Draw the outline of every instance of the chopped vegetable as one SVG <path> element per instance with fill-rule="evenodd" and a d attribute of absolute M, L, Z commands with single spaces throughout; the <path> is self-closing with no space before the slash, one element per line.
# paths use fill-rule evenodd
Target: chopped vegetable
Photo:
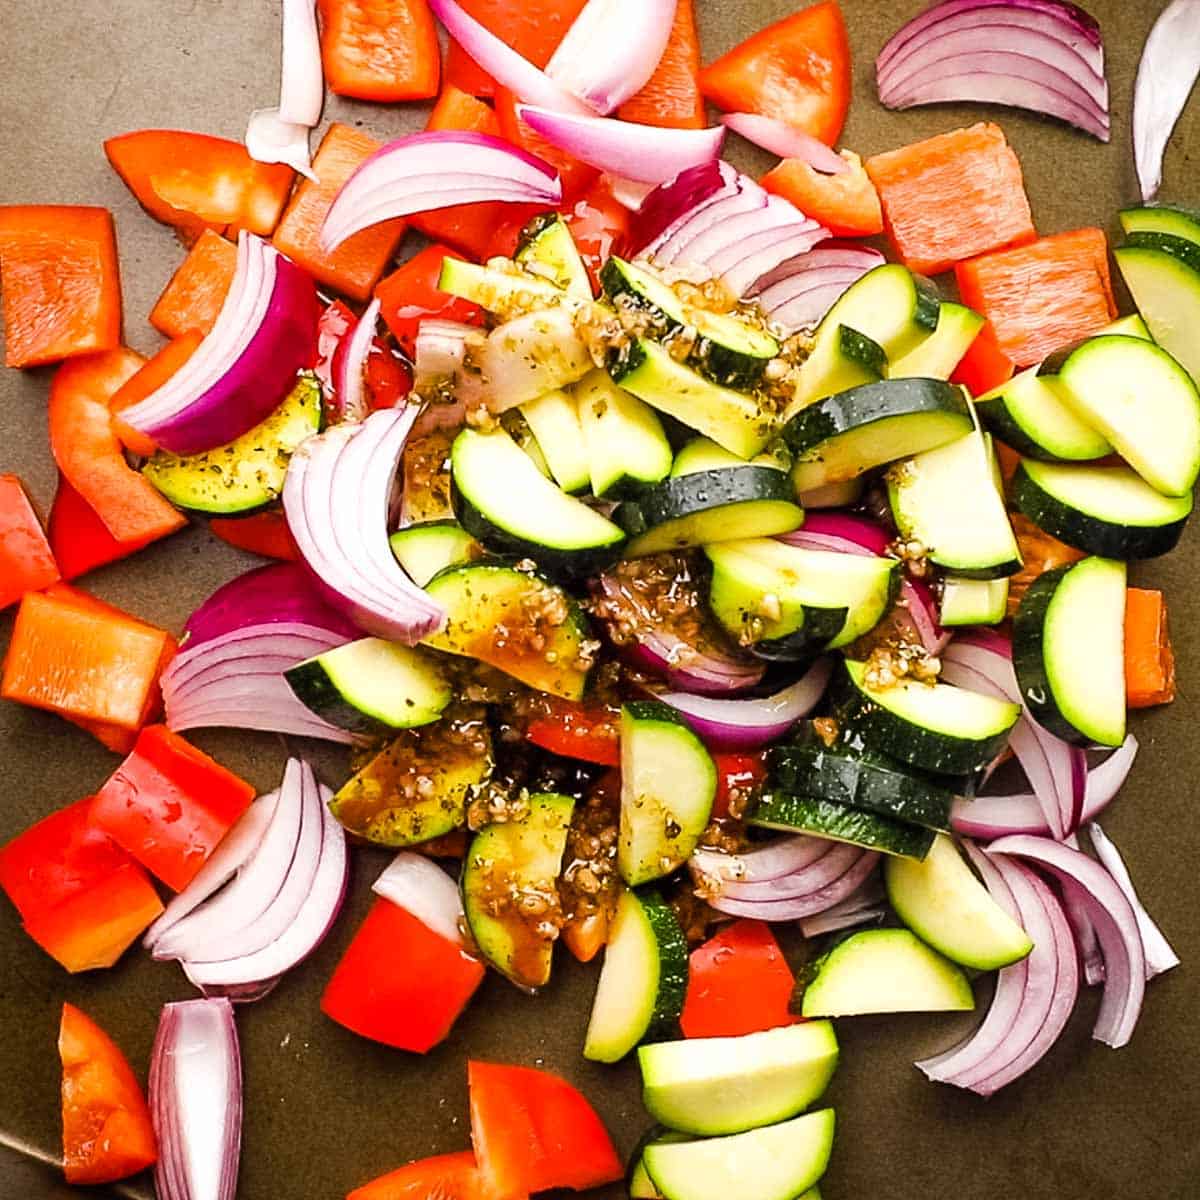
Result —
<path fill-rule="evenodd" d="M 1130 588 L 1127 592 L 1125 614 L 1125 671 L 1127 703 L 1130 708 L 1142 708 L 1171 702 L 1176 698 L 1175 679 L 1175 659 L 1167 625 L 1167 607 L 1162 591 Z"/>
<path fill-rule="evenodd" d="M 23 368 L 43 365 L 72 357 L 116 349 L 121 339 L 121 297 L 113 220 L 106 208 L 28 205 L 0 207 L 0 281 L 5 329 L 5 366 Z"/>
<path fill-rule="evenodd" d="M 281 509 L 275 508 L 241 517 L 229 518 L 213 518 L 209 523 L 209 531 L 228 544 L 262 557 L 294 562 L 300 561 L 300 553 L 292 536 L 285 516 Z"/>
<path fill-rule="evenodd" d="M 320 234 L 330 208 L 347 180 L 381 145 L 372 137 L 345 124 L 336 122 L 329 126 L 312 163 L 319 183 L 304 179 L 295 190 L 272 238 L 275 246 L 321 283 L 356 300 L 366 302 L 387 266 L 406 226 L 402 220 L 388 220 L 363 231 L 330 252 L 323 247 Z"/>
<path fill-rule="evenodd" d="M 704 99 L 700 86 L 701 54 L 693 0 L 678 0 L 675 7 L 674 21 L 666 48 L 653 75 L 637 93 L 621 104 L 617 114 L 622 120 L 671 128 L 703 128 L 706 123 Z"/>
<path fill-rule="evenodd" d="M 429 1200 L 435 1196 L 438 1200 L 483 1200 L 480 1181 L 474 1153 L 470 1150 L 431 1157 L 412 1162 L 357 1188 L 346 1196 L 346 1200 Z"/>
<path fill-rule="evenodd" d="M 402 349 L 411 356 L 415 355 L 418 333 L 423 322 L 431 319 L 477 324 L 482 323 L 482 314 L 477 306 L 440 290 L 438 283 L 444 259 L 462 257 L 451 249 L 435 244 L 424 248 L 380 282 L 375 293 L 380 303 L 381 316 Z"/>
<path fill-rule="evenodd" d="M 768 924 L 744 919 L 731 924 L 691 953 L 687 994 L 681 1018 L 681 1029 L 687 1038 L 731 1037 L 793 1024 L 797 1018 L 789 1011 L 795 987 L 793 975 Z"/>
<path fill-rule="evenodd" d="M 20 914 L 26 933 L 70 973 L 111 966 L 164 909 L 156 891 L 143 869 L 94 825 L 91 818 L 90 796 L 50 814 L 0 848 L 0 885 Z"/>
<path fill-rule="evenodd" d="M 60 571 L 50 545 L 24 486 L 16 475 L 0 475 L 0 610 L 18 601 L 26 592 L 37 591 L 59 581 Z"/>
<path fill-rule="evenodd" d="M 156 453 L 157 445 L 153 440 L 121 421 L 121 413 L 150 396 L 175 375 L 194 353 L 203 340 L 203 333 L 193 328 L 167 344 L 125 381 L 109 400 L 109 407 L 114 419 L 114 428 L 122 444 L 132 453 L 147 457 Z"/>
<path fill-rule="evenodd" d="M 378 897 L 337 967 L 322 996 L 321 1009 L 327 1016 L 359 1035 L 410 1052 L 425 1053 L 444 1040 L 484 978 L 483 963 L 397 905 Z"/>
<path fill-rule="evenodd" d="M 935 275 L 966 259 L 1007 246 L 1027 243 L 1036 237 L 1019 161 L 997 125 L 979 124 L 867 159 L 866 169 L 879 192 L 886 230 L 900 259 L 914 272 Z"/>
<path fill-rule="evenodd" d="M 201 234 L 163 291 L 150 314 L 150 323 L 167 337 L 178 338 L 193 330 L 208 334 L 216 321 L 234 278 L 237 260 L 236 246 L 231 241 L 206 228 Z"/>
<path fill-rule="evenodd" d="M 93 820 L 118 844 L 176 892 L 183 890 L 251 801 L 255 789 L 162 725 L 143 729 L 131 754 L 97 793 L 93 806 Z"/>
<path fill-rule="evenodd" d="M 63 1171 L 68 1182 L 74 1185 L 111 1183 L 134 1175 L 157 1162 L 157 1145 L 145 1096 L 124 1055 L 104 1031 L 84 1013 L 71 1004 L 63 1004 L 58 1046 L 62 1067 Z"/>
<path fill-rule="evenodd" d="M 618 766 L 620 761 L 619 738 L 619 715 L 616 709 L 605 706 L 587 706 L 549 696 L 545 702 L 549 711 L 530 720 L 526 733 L 527 740 L 554 754 L 607 766 Z"/>
<path fill-rule="evenodd" d="M 990 322 L 986 322 L 951 375 L 951 380 L 966 387 L 974 398 L 978 398 L 1008 382 L 1015 373 L 1016 365 L 1001 349 L 994 329 Z"/>
<path fill-rule="evenodd" d="M 986 316 L 995 332 L 999 350 L 1021 368 L 1038 363 L 1051 352 L 1100 331 L 1114 319 L 1117 311 L 1112 292 L 1106 235 L 1093 227 L 1042 238 L 1028 245 L 988 254 L 956 265 L 956 277 L 963 302 Z"/>
<path fill-rule="evenodd" d="M 344 96 L 384 103 L 431 98 L 437 94 L 441 59 L 436 26 L 425 0 L 377 0 L 368 7 L 357 0 L 318 0 L 322 26 L 321 45 L 325 79 L 331 91 Z"/>
<path fill-rule="evenodd" d="M 132 555 L 144 547 L 148 542 L 121 542 L 114 538 L 98 515 L 60 473 L 58 484 L 47 527 L 48 538 L 64 579 L 70 581 L 96 568 Z"/>
<path fill-rule="evenodd" d="M 699 83 L 706 98 L 727 111 L 760 113 L 793 124 L 831 146 L 837 142 L 846 118 L 851 92 L 851 63 L 849 43 L 843 15 L 836 0 L 824 0 L 759 31 L 702 70 Z"/>
<path fill-rule="evenodd" d="M 1083 551 L 1067 545 L 1039 528 L 1023 514 L 1015 511 L 1010 516 L 1023 564 L 1022 570 L 1011 578 L 1008 601 L 1008 616 L 1014 615 L 1020 601 L 1032 583 L 1045 572 L 1075 563 L 1084 557 Z"/>
<path fill-rule="evenodd" d="M 840 155 L 850 168 L 836 174 L 825 173 L 799 158 L 786 159 L 762 178 L 761 184 L 769 192 L 783 196 L 801 211 L 827 228 L 836 237 L 869 236 L 883 232 L 883 221 L 879 197 L 859 158 L 847 150 Z"/>
<path fill-rule="evenodd" d="M 111 164 L 146 211 L 157 220 L 175 227 L 189 244 L 206 229 L 233 237 L 243 230 L 269 237 L 278 223 L 295 177 L 291 166 L 255 162 L 241 143 L 200 133 L 172 130 L 143 130 L 108 139 L 103 146 Z"/>
<path fill-rule="evenodd" d="M 517 93 L 508 88 L 497 85 L 495 92 L 495 111 L 500 127 L 501 136 L 509 142 L 541 160 L 555 170 L 562 182 L 562 202 L 554 207 L 565 207 L 585 192 L 596 180 L 599 173 L 597 168 L 580 160 L 567 151 L 559 148 L 529 126 L 520 116 L 517 109 L 520 102 Z"/>

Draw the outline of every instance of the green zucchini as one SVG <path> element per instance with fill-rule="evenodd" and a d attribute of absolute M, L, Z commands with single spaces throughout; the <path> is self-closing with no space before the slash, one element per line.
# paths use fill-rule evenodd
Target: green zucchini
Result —
<path fill-rule="evenodd" d="M 546 279 L 568 294 L 586 301 L 592 300 L 592 289 L 587 271 L 569 228 L 561 215 L 555 212 L 548 212 L 532 218 L 521 231 L 514 259 L 517 264 L 533 275 Z"/>
<path fill-rule="evenodd" d="M 471 302 L 504 320 L 536 309 L 569 302 L 569 296 L 554 282 L 515 267 L 510 271 L 472 263 L 448 255 L 443 261 L 438 284 L 438 290 Z"/>
<path fill-rule="evenodd" d="M 1186 208 L 1161 204 L 1134 206 L 1117 214 L 1125 234 L 1148 233 L 1163 234 L 1183 239 L 1200 246 L 1200 215 Z"/>
<path fill-rule="evenodd" d="M 588 451 L 575 399 L 559 388 L 520 406 L 519 411 L 535 437 L 551 476 L 562 489 L 569 493 L 585 492 L 590 487 L 590 468 Z"/>
<path fill-rule="evenodd" d="M 672 451 L 658 414 L 642 400 L 615 384 L 605 371 L 597 369 L 585 376 L 574 388 L 588 462 L 591 490 L 598 497 L 619 499 L 637 494 L 647 486 L 662 481 L 671 471 Z"/>
<path fill-rule="evenodd" d="M 574 316 L 566 306 L 530 312 L 513 318 L 491 330 L 475 358 L 491 410 L 499 412 L 536 400 L 547 393 L 576 382 L 593 369 L 594 364 L 587 348 L 575 327 Z"/>
<path fill-rule="evenodd" d="M 941 626 L 948 628 L 976 625 L 993 625 L 1002 622 L 1006 617 L 1009 588 L 1009 579 L 978 580 L 947 575 L 942 578 L 939 617 Z"/>
<path fill-rule="evenodd" d="M 917 344 L 915 348 L 891 363 L 887 372 L 889 378 L 911 378 L 918 377 L 948 380 L 977 337 L 986 320 L 982 315 L 960 304 L 943 302 L 940 306 L 936 329 Z"/>
<path fill-rule="evenodd" d="M 1114 251 L 1114 258 L 1140 312 L 1156 343 L 1179 363 L 1195 381 L 1200 382 L 1200 344 L 1193 332 L 1200 322 L 1200 274 L 1187 263 L 1165 251 L 1142 246 L 1125 246 Z"/>
<path fill-rule="evenodd" d="M 470 562 L 483 556 L 483 548 L 453 520 L 440 520 L 410 525 L 392 534 L 389 540 L 393 555 L 404 570 L 417 585 L 423 587 L 436 575 L 446 568 Z"/>
<path fill-rule="evenodd" d="M 1039 367 L 1031 367 L 979 398 L 975 405 L 981 423 L 999 439 L 1026 457 L 1047 461 L 1087 461 L 1105 457 L 1112 453 L 1112 448 L 1102 434 L 1077 416 L 1062 396 L 1062 385 L 1056 376 L 1042 374 Z"/>
<path fill-rule="evenodd" d="M 828 800 L 778 791 L 763 793 L 748 822 L 758 828 L 804 833 L 829 840 L 842 842 L 890 855 L 897 855 L 921 859 L 928 853 L 936 835 L 932 829 L 925 828 L 873 812 Z"/>
<path fill-rule="evenodd" d="M 752 459 L 749 463 L 719 446 L 707 438 L 698 437 L 690 440 L 676 454 L 670 473 L 673 478 L 707 471 L 749 465 L 767 467 L 786 472 L 790 466 L 790 455 L 781 443 L 777 443 Z"/>

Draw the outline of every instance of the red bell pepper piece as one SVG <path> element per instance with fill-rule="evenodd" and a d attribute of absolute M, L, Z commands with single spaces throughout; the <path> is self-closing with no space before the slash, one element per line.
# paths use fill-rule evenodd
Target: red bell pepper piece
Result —
<path fill-rule="evenodd" d="M 319 318 L 317 338 L 317 361 L 313 369 L 328 394 L 334 392 L 334 364 L 337 353 L 347 335 L 354 329 L 358 319 L 355 313 L 341 300 L 333 300 L 324 310 Z"/>
<path fill-rule="evenodd" d="M 672 29 L 666 49 L 653 75 L 641 90 L 619 108 L 617 116 L 624 121 L 671 128 L 704 128 L 707 123 L 704 98 L 700 88 L 701 55 L 699 37 L 695 18 L 693 0 L 678 0 Z"/>
<path fill-rule="evenodd" d="M 385 339 L 376 336 L 373 340 L 364 368 L 364 382 L 368 404 L 372 411 L 396 407 L 405 402 L 412 389 L 412 372 Z"/>
<path fill-rule="evenodd" d="M 61 579 L 59 568 L 37 515 L 20 479 L 16 475 L 4 474 L 0 476 L 0 609 L 6 608 L 21 598 L 26 592 L 41 590 Z"/>
<path fill-rule="evenodd" d="M 171 635 L 61 583 L 44 592 L 27 593 L 19 607 L 0 682 L 0 696 L 17 702 L 59 713 L 67 718 L 101 722 L 129 730 L 139 729 L 158 700 L 158 677 L 177 648 Z"/>
<path fill-rule="evenodd" d="M 807 215 L 822 224 L 836 237 L 871 236 L 883 232 L 883 219 L 879 197 L 859 158 L 844 151 L 842 156 L 850 165 L 850 170 L 837 174 L 820 173 L 802 159 L 785 159 L 759 181 L 766 190 L 782 196 Z"/>
<path fill-rule="evenodd" d="M 115 348 L 120 344 L 122 307 L 115 234 L 111 214 L 103 208 L 41 205 L 0 207 L 0 288 L 5 328 L 5 365 L 17 368 L 34 367 Z"/>
<path fill-rule="evenodd" d="M 545 67 L 565 34 L 584 6 L 587 0 L 521 0 L 520 4 L 509 0 L 460 0 L 461 7 L 513 49 L 538 67 Z M 476 96 L 492 96 L 496 84 L 455 41 L 451 40 L 446 61 L 446 83 Z"/>
<path fill-rule="evenodd" d="M 446 257 L 461 258 L 456 252 L 444 246 L 435 244 L 424 248 L 381 282 L 376 290 L 383 319 L 401 348 L 410 358 L 414 355 L 416 339 L 421 323 L 429 317 L 477 325 L 483 323 L 483 314 L 476 305 L 443 292 L 437 286 L 443 261 Z"/>
<path fill-rule="evenodd" d="M 484 978 L 484 966 L 455 943 L 428 928 L 418 918 L 388 900 L 377 898 L 327 985 L 320 1006 L 325 1015 L 359 1035 L 404 1050 L 423 1054 L 443 1041 Z"/>
<path fill-rule="evenodd" d="M 126 424 L 121 418 L 122 412 L 144 400 L 173 377 L 195 352 L 203 340 L 203 334 L 198 330 L 192 329 L 176 338 L 163 347 L 118 389 L 109 402 L 109 407 L 114 419 L 114 429 L 121 443 L 132 453 L 146 457 L 153 455 L 157 449 L 156 443 L 146 435 Z"/>
<path fill-rule="evenodd" d="M 209 524 L 210 531 L 221 540 L 235 547 L 267 558 L 298 562 L 302 557 L 289 528 L 286 518 L 281 509 L 271 509 L 238 518 L 213 518 Z"/>
<path fill-rule="evenodd" d="M 30 937 L 71 973 L 110 966 L 164 909 L 150 880 L 140 866 L 94 825 L 90 818 L 92 800 L 88 797 L 49 815 L 0 848 L 0 886 L 16 908 Z"/>
<path fill-rule="evenodd" d="M 65 1002 L 62 1009 L 58 1046 L 62 1069 L 63 1168 L 66 1180 L 73 1185 L 109 1184 L 132 1176 L 157 1162 L 157 1145 L 145 1096 L 125 1056 L 105 1032 L 79 1009 Z"/>
<path fill-rule="evenodd" d="M 584 194 L 599 177 L 599 171 L 556 146 L 528 127 L 519 117 L 516 110 L 518 99 L 512 91 L 497 85 L 494 99 L 496 115 L 499 121 L 501 134 L 508 141 L 545 161 L 558 171 L 562 184 L 564 206 L 570 204 Z"/>
<path fill-rule="evenodd" d="M 621 1179 L 623 1170 L 607 1130 L 591 1105 L 575 1088 L 554 1074 L 530 1068 L 471 1061 L 468 1065 L 472 1139 L 486 1196 L 499 1200 L 515 1200 L 550 1188 L 590 1189 Z"/>
<path fill-rule="evenodd" d="M 619 713 L 615 708 L 599 705 L 585 705 L 547 696 L 548 712 L 531 720 L 526 731 L 527 740 L 543 749 L 562 756 L 602 765 L 618 766 L 620 762 Z"/>
<path fill-rule="evenodd" d="M 1016 365 L 1000 348 L 995 332 L 990 322 L 986 322 L 951 375 L 952 381 L 967 387 L 973 397 L 979 397 L 1009 381 L 1015 373 Z"/>
<path fill-rule="evenodd" d="M 235 237 L 242 230 L 270 237 L 287 201 L 294 176 L 292 168 L 282 164 L 264 164 L 253 160 L 241 142 L 194 132 L 171 130 L 141 130 L 108 139 L 103 145 L 109 161 L 147 213 L 160 222 L 176 228 L 189 245 L 206 229 Z"/>
<path fill-rule="evenodd" d="M 429 99 L 437 94 L 441 59 L 436 26 L 426 0 L 374 0 L 368 5 L 359 0 L 319 0 L 322 57 L 326 84 L 335 94 L 369 101 L 384 102 Z"/>
<path fill-rule="evenodd" d="M 164 289 L 149 316 L 150 323 L 168 338 L 177 338 L 194 329 L 205 335 L 210 332 L 219 314 L 235 274 L 237 253 L 235 244 L 207 228 L 201 234 Z"/>
<path fill-rule="evenodd" d="M 825 0 L 761 30 L 702 70 L 699 81 L 704 95 L 721 109 L 756 113 L 786 121 L 833 147 L 843 128 L 851 97 L 851 62 L 848 36 L 841 9 L 835 0 Z"/>
<path fill-rule="evenodd" d="M 1020 163 L 998 125 L 981 123 L 869 158 L 864 165 L 879 194 L 887 232 L 901 261 L 915 272 L 931 275 L 941 273 L 960 261 L 1006 246 L 1029 242 L 1036 236 Z"/>
<path fill-rule="evenodd" d="M 132 752 L 97 793 L 93 805 L 93 821 L 118 844 L 177 893 L 185 888 L 254 797 L 254 788 L 161 724 L 142 729 Z"/>
<path fill-rule="evenodd" d="M 320 182 L 301 180 L 274 234 L 273 245 L 327 286 L 357 301 L 367 301 L 393 255 L 406 227 L 404 220 L 395 219 L 379 223 L 356 234 L 331 253 L 320 248 L 320 231 L 332 202 L 350 176 L 381 144 L 372 137 L 338 121 L 328 128 L 312 163 L 313 170 Z"/>
<path fill-rule="evenodd" d="M 112 535 L 96 513 L 60 473 L 58 487 L 48 520 L 48 537 L 64 579 L 73 580 L 100 566 L 128 557 L 145 546 L 149 541 L 118 542 Z"/>
<path fill-rule="evenodd" d="M 346 1200 L 486 1200 L 473 1152 L 469 1150 L 426 1158 L 410 1163 L 354 1190 L 346 1196 Z"/>
<path fill-rule="evenodd" d="M 735 793 L 746 793 L 760 786 L 767 775 L 764 752 L 726 752 L 713 755 L 717 773 L 717 790 L 714 798 L 713 817 L 723 818 L 730 816 L 730 806 L 735 797 Z"/>
<path fill-rule="evenodd" d="M 789 1009 L 795 985 L 794 978 L 769 926 L 759 921 L 739 920 L 690 953 L 689 982 L 681 1022 L 682 1031 L 687 1038 L 735 1036 L 793 1024 L 798 1020 Z"/>
<path fill-rule="evenodd" d="M 1000 350 L 1020 368 L 1038 364 L 1053 351 L 1098 332 L 1116 317 L 1117 311 L 1112 292 L 1106 235 L 1102 229 L 1086 228 L 1039 239 L 1027 245 L 988 254 L 957 265 L 956 278 L 963 302 L 985 315 L 993 327 Z"/>
<path fill-rule="evenodd" d="M 407 398 L 412 386 L 412 373 L 396 352 L 390 339 L 376 335 L 372 340 L 363 371 L 366 400 L 372 410 L 395 407 Z M 322 313 L 318 327 L 318 360 L 313 370 L 333 400 L 333 407 L 336 411 L 335 419 L 340 419 L 340 406 L 337 402 L 336 378 L 340 372 L 349 343 L 349 336 L 359 319 L 342 301 L 333 301 Z"/>

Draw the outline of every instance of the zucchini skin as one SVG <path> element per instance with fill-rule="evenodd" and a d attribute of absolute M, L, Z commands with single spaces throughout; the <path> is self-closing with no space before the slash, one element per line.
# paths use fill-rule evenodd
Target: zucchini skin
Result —
<path fill-rule="evenodd" d="M 682 1013 L 688 982 L 689 957 L 687 941 L 674 911 L 664 900 L 658 891 L 652 888 L 638 890 L 635 894 L 642 907 L 654 936 L 659 958 L 659 980 L 653 1015 L 641 1041 L 665 1041 L 679 1037 L 679 1021 Z"/>
<path fill-rule="evenodd" d="M 1120 526 L 1089 515 L 1064 503 L 1041 488 L 1021 465 L 1013 477 L 1011 488 L 1013 502 L 1019 511 L 1041 529 L 1064 542 L 1091 555 L 1122 560 L 1142 560 L 1165 555 L 1177 547 L 1189 517 L 1161 526 Z"/>
<path fill-rule="evenodd" d="M 783 828 L 827 836 L 869 849 L 921 860 L 927 855 L 937 835 L 934 830 L 917 826 L 889 817 L 826 800 L 787 793 L 769 792 L 764 794 L 749 820 L 750 824 L 776 829 Z"/>
<path fill-rule="evenodd" d="M 849 608 L 826 608 L 805 606 L 805 620 L 803 626 L 792 634 L 747 645 L 746 649 L 755 656 L 769 662 L 807 663 L 819 656 L 825 648 L 843 629 L 849 614 Z"/>
<path fill-rule="evenodd" d="M 669 478 L 648 487 L 637 497 L 621 503 L 611 517 L 629 536 L 636 537 L 668 522 L 728 505 L 756 501 L 776 501 L 795 502 L 788 475 L 773 468 L 749 465 L 701 472 Z"/>
<path fill-rule="evenodd" d="M 1061 462 L 1076 461 L 1063 459 L 1047 450 L 1033 439 L 1011 416 L 1003 396 L 987 401 L 976 401 L 975 407 L 981 422 L 990 433 L 1024 457 L 1047 462 Z"/>

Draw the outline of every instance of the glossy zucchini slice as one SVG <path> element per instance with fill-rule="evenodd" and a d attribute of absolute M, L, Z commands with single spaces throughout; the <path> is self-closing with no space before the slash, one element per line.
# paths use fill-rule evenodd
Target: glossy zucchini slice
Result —
<path fill-rule="evenodd" d="M 760 828 L 803 833 L 829 840 L 842 842 L 889 855 L 898 855 L 921 859 L 928 853 L 936 835 L 934 831 L 870 811 L 827 800 L 775 790 L 764 793 L 748 822 Z"/>
<path fill-rule="evenodd" d="M 519 411 L 531 431 L 544 458 L 550 475 L 563 490 L 569 493 L 588 491 L 590 483 L 589 458 L 575 398 L 559 388 L 520 406 Z"/>
<path fill-rule="evenodd" d="M 911 378 L 918 377 L 948 380 L 977 337 L 986 320 L 982 315 L 961 304 L 944 302 L 940 306 L 936 329 L 917 344 L 915 348 L 891 363 L 887 372 L 889 378 Z"/>
<path fill-rule="evenodd" d="M 1194 381 L 1200 381 L 1200 344 L 1193 332 L 1200 321 L 1200 273 L 1181 259 L 1163 250 L 1144 246 L 1124 246 L 1114 251 L 1114 258 L 1141 314 L 1155 341 L 1185 369 Z"/>
<path fill-rule="evenodd" d="M 569 228 L 561 215 L 555 212 L 548 212 L 535 217 L 525 225 L 520 234 L 513 261 L 535 276 L 546 279 L 568 294 L 585 301 L 592 300 L 592 289 L 587 271 Z"/>
<path fill-rule="evenodd" d="M 591 489 L 597 497 L 617 499 L 634 495 L 667 477 L 672 467 L 672 451 L 658 414 L 645 402 L 614 383 L 605 371 L 597 369 L 585 376 L 574 388 L 587 456 Z"/>
<path fill-rule="evenodd" d="M 394 557 L 413 581 L 423 588 L 436 574 L 449 567 L 471 562 L 483 556 L 484 550 L 475 539 L 452 519 L 413 524 L 392 534 L 389 540 Z"/>
<path fill-rule="evenodd" d="M 1006 616 L 1009 591 L 1009 579 L 980 580 L 948 575 L 942 578 L 939 618 L 940 623 L 947 628 L 977 625 L 993 625 L 1002 622 Z"/>
<path fill-rule="evenodd" d="M 1102 458 L 1112 453 L 1112 448 L 1102 434 L 1076 415 L 1063 398 L 1060 381 L 1053 374 L 1043 375 L 1038 367 L 1033 367 L 1016 375 L 1013 379 L 985 394 L 976 401 L 976 410 L 983 425 L 999 439 L 1026 457 L 1047 461 L 1088 461 Z"/>
<path fill-rule="evenodd" d="M 515 268 L 510 271 L 475 264 L 448 255 L 443 261 L 438 284 L 438 290 L 474 303 L 503 320 L 528 312 L 532 309 L 561 304 L 568 298 L 554 280 Z"/>

